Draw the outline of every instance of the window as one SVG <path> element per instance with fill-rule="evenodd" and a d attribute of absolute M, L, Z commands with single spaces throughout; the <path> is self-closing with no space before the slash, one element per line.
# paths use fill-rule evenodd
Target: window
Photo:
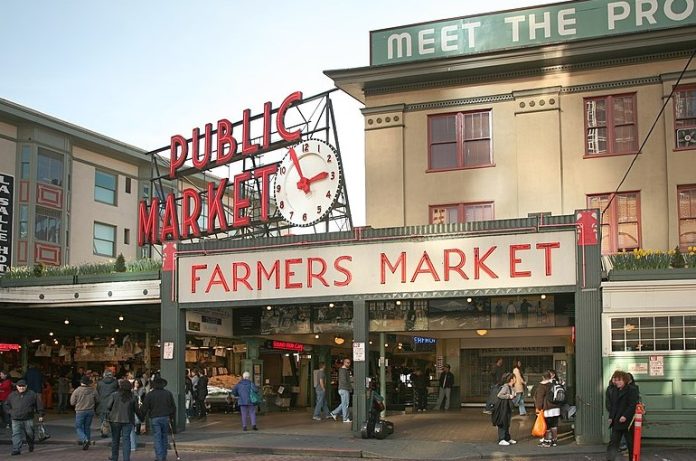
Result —
<path fill-rule="evenodd" d="M 603 212 L 601 222 L 602 244 L 602 254 L 610 254 L 626 250 L 632 250 L 640 247 L 640 194 L 636 191 L 626 193 L 617 193 L 607 209 L 607 205 L 614 194 L 591 195 L 587 200 L 588 208 L 597 208 Z"/>
<path fill-rule="evenodd" d="M 585 99 L 586 155 L 620 154 L 633 153 L 638 151 L 636 98 L 635 94 L 629 94 Z"/>
<path fill-rule="evenodd" d="M 31 146 L 27 145 L 22 146 L 21 156 L 20 179 L 30 179 L 30 174 Z"/>
<path fill-rule="evenodd" d="M 491 220 L 494 219 L 493 206 L 491 201 L 486 203 L 461 204 L 447 205 L 438 205 L 430 207 L 430 224 L 437 224 L 460 223 Z"/>
<path fill-rule="evenodd" d="M 29 220 L 28 205 L 20 205 L 19 210 L 19 238 L 24 239 L 28 238 L 29 228 Z"/>
<path fill-rule="evenodd" d="M 96 255 L 115 257 L 115 249 L 116 227 L 109 225 L 95 222 L 94 225 L 93 253 Z"/>
<path fill-rule="evenodd" d="M 492 165 L 491 120 L 490 111 L 475 112 L 432 116 L 428 118 L 429 127 L 429 170 L 443 170 L 467 168 Z"/>
<path fill-rule="evenodd" d="M 675 147 L 678 149 L 696 149 L 696 85 L 691 85 L 677 88 L 674 95 L 675 133 Z"/>
<path fill-rule="evenodd" d="M 38 181 L 62 187 L 64 176 L 63 155 L 38 147 L 38 154 L 37 181 Z"/>
<path fill-rule="evenodd" d="M 131 192 L 131 182 L 132 182 L 131 178 L 127 177 L 125 179 L 125 193 L 130 194 Z"/>
<path fill-rule="evenodd" d="M 124 229 L 124 237 L 123 237 L 125 246 L 130 244 L 130 229 L 126 229 L 128 228 Z"/>
<path fill-rule="evenodd" d="M 94 200 L 111 205 L 116 205 L 116 192 L 117 176 L 100 170 L 95 170 L 95 183 Z"/>
<path fill-rule="evenodd" d="M 61 227 L 60 211 L 40 207 L 36 207 L 36 217 L 34 237 L 38 240 L 57 244 L 61 243 L 60 237 Z"/>
<path fill-rule="evenodd" d="M 681 251 L 686 251 L 689 246 L 696 246 L 696 184 L 689 186 L 682 186 L 678 187 L 678 205 L 679 227 L 679 243 Z"/>
<path fill-rule="evenodd" d="M 696 349 L 696 316 L 690 315 L 680 316 L 637 317 L 611 318 L 611 337 L 612 351 L 616 352 L 633 351 L 680 351 Z"/>

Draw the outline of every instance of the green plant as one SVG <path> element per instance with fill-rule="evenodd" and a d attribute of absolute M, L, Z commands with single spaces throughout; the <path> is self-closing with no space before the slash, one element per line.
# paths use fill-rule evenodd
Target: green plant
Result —
<path fill-rule="evenodd" d="M 674 268 L 681 268 L 685 267 L 685 260 L 679 248 L 679 246 L 677 246 L 673 251 L 671 257 L 670 265 Z"/>
<path fill-rule="evenodd" d="M 667 252 L 650 250 L 636 249 L 631 252 L 622 252 L 610 256 L 610 260 L 614 269 L 619 270 L 634 270 L 657 269 L 666 269 L 670 267 L 671 260 L 672 256 Z"/>
<path fill-rule="evenodd" d="M 150 259 L 138 259 L 133 261 L 132 261 L 127 264 L 127 272 L 156 272 L 161 270 L 161 261 Z"/>
<path fill-rule="evenodd" d="M 41 277 L 43 274 L 44 270 L 44 266 L 40 261 L 33 266 L 33 275 L 36 277 Z"/>
<path fill-rule="evenodd" d="M 120 254 L 119 254 L 114 264 L 114 270 L 117 272 L 126 272 L 126 268 L 125 259 L 122 253 Z"/>

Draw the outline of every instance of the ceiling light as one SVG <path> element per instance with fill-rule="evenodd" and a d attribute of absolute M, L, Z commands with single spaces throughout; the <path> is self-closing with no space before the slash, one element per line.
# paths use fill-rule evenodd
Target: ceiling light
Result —
<path fill-rule="evenodd" d="M 64 321 L 64 324 L 67 325 L 70 323 L 69 319 L 66 318 Z"/>
<path fill-rule="evenodd" d="M 397 306 L 401 305 L 401 301 L 399 300 L 397 300 L 396 303 Z"/>
<path fill-rule="evenodd" d="M 546 299 L 546 295 L 544 294 L 543 294 L 540 296 L 542 300 Z"/>
<path fill-rule="evenodd" d="M 49 332 L 49 336 L 53 336 L 55 334 L 52 332 L 53 331 Z"/>
<path fill-rule="evenodd" d="M 315 334 L 314 337 L 315 339 L 319 339 L 320 335 L 319 337 L 319 334 Z"/>
<path fill-rule="evenodd" d="M 390 347 L 388 346 L 390 345 L 385 343 L 384 347 L 385 345 L 385 348 Z"/>
<path fill-rule="evenodd" d="M 119 315 L 118 319 L 119 321 L 123 321 L 124 319 L 123 315 Z"/>
<path fill-rule="evenodd" d="M 37 343 L 38 343 L 42 340 L 38 339 L 35 339 L 30 342 L 34 344 Z"/>
<path fill-rule="evenodd" d="M 371 345 L 374 343 L 370 340 L 369 343 Z"/>
<path fill-rule="evenodd" d="M 338 345 L 342 345 L 345 341 L 346 340 L 342 337 L 337 335 L 334 339 L 334 342 Z"/>
<path fill-rule="evenodd" d="M 272 306 L 268 305 L 267 304 L 266 308 L 268 311 L 272 310 Z"/>
<path fill-rule="evenodd" d="M 120 331 L 119 328 L 115 328 L 114 332 L 115 331 L 117 333 L 121 332 Z"/>
<path fill-rule="evenodd" d="M 475 332 L 480 336 L 485 336 L 488 332 L 488 330 L 486 329 L 479 329 Z"/>
<path fill-rule="evenodd" d="M 112 342 L 116 340 L 115 339 L 114 337 L 111 337 L 111 340 Z"/>
<path fill-rule="evenodd" d="M 329 303 L 329 307 L 332 308 L 334 307 L 334 303 Z"/>
<path fill-rule="evenodd" d="M 470 296 L 468 299 L 467 297 L 467 302 L 470 303 L 472 302 L 472 298 Z"/>

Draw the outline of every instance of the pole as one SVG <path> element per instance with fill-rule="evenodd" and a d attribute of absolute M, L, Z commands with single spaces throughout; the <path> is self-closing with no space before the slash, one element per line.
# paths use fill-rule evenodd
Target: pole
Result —
<path fill-rule="evenodd" d="M 387 366 L 385 350 L 385 344 L 386 338 L 384 332 L 380 332 L 379 340 L 380 372 L 380 393 L 384 399 L 385 409 L 381 413 L 381 417 L 386 417 L 386 404 L 387 400 L 386 389 L 387 384 L 386 381 L 386 368 Z"/>
<path fill-rule="evenodd" d="M 633 457 L 631 461 L 640 461 L 641 446 L 642 428 L 643 415 L 645 412 L 644 406 L 641 402 L 636 405 L 636 409 L 634 423 L 633 446 Z"/>

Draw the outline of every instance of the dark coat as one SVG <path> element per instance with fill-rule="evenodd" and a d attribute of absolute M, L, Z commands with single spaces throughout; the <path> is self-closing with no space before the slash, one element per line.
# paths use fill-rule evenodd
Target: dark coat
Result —
<path fill-rule="evenodd" d="M 509 427 L 511 422 L 513 406 L 512 399 L 501 399 L 500 397 L 496 397 L 494 403 L 491 416 L 491 421 L 493 426 L 498 426 Z M 511 389 L 510 392 L 515 393 Z"/>
<path fill-rule="evenodd" d="M 118 381 L 111 376 L 107 376 L 98 382 L 96 388 L 99 399 L 99 402 L 97 408 L 97 413 L 100 414 L 109 412 L 108 407 L 109 399 L 112 394 L 118 390 Z"/>
<path fill-rule="evenodd" d="M 243 406 L 245 405 L 248 406 L 252 405 L 250 396 L 252 389 L 256 392 L 258 392 L 258 388 L 248 379 L 243 379 L 237 383 L 237 384 L 231 391 L 232 395 L 238 398 L 238 405 Z"/>
<path fill-rule="evenodd" d="M 607 396 L 609 405 L 609 418 L 611 421 L 610 427 L 620 430 L 628 429 L 634 417 L 639 394 L 636 386 L 627 385 L 620 389 L 617 388 L 615 392 Z M 622 416 L 626 418 L 624 422 L 619 421 Z"/>

